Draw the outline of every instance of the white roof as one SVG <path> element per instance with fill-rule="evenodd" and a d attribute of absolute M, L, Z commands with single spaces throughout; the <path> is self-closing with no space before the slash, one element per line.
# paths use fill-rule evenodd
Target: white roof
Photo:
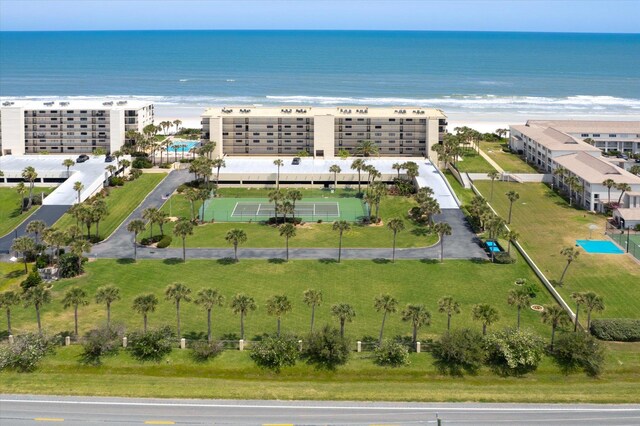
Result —
<path fill-rule="evenodd" d="M 616 211 L 620 217 L 621 217 L 626 221 L 633 221 L 640 220 L 640 208 L 617 208 Z"/>
<path fill-rule="evenodd" d="M 382 107 L 370 108 L 366 106 L 343 106 L 329 107 L 295 106 L 288 105 L 282 106 L 261 106 L 257 107 L 249 105 L 243 106 L 213 107 L 206 109 L 203 115 L 205 117 L 252 117 L 270 116 L 277 117 L 285 117 L 289 116 L 302 117 L 309 117 L 327 115 L 339 117 L 386 118 L 390 117 L 407 118 L 441 118 L 445 120 L 446 116 L 440 109 L 416 107 Z"/>
<path fill-rule="evenodd" d="M 626 183 L 630 185 L 634 185 L 634 190 L 640 189 L 640 178 L 621 168 L 613 165 L 607 161 L 584 152 L 578 152 L 571 154 L 563 155 L 555 158 L 554 161 L 567 169 L 584 180 L 592 184 L 600 184 L 607 179 L 611 179 L 617 183 Z"/>
<path fill-rule="evenodd" d="M 152 102 L 143 100 L 120 99 L 83 99 L 79 100 L 69 99 L 56 99 L 55 101 L 51 99 L 32 100 L 16 99 L 7 98 L 2 100 L 0 104 L 2 109 L 9 108 L 22 108 L 26 110 L 73 110 L 77 109 L 96 110 L 107 110 L 140 109 L 152 105 Z"/>
<path fill-rule="evenodd" d="M 513 125 L 509 128 L 519 132 L 552 151 L 585 151 L 600 152 L 600 149 L 586 143 L 567 134 L 553 128 L 526 124 L 528 125 Z"/>
<path fill-rule="evenodd" d="M 529 120 L 526 124 L 533 126 L 551 127 L 563 132 L 574 133 L 600 133 L 604 134 L 613 133 L 631 133 L 640 134 L 640 120 L 617 121 L 595 120 Z"/>

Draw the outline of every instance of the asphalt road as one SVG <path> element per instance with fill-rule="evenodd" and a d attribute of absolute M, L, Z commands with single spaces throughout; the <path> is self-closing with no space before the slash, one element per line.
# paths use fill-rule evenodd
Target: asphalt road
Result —
<path fill-rule="evenodd" d="M 41 220 L 45 222 L 48 227 L 52 225 L 72 206 L 68 205 L 45 205 L 39 207 L 37 211 L 31 215 L 28 219 L 24 221 L 8 234 L 0 238 L 0 253 L 9 253 L 13 240 L 17 237 L 25 235 L 34 236 L 27 233 L 26 228 L 29 222 L 36 220 Z"/>
<path fill-rule="evenodd" d="M 428 403 L 381 403 L 314 401 L 305 402 L 259 401 L 187 400 L 108 398 L 2 395 L 0 399 L 0 425 L 24 425 L 48 423 L 60 423 L 76 425 L 130 425 L 153 424 L 200 425 L 224 424 L 237 425 L 295 424 L 314 425 L 356 425 L 387 424 L 402 425 L 437 424 L 438 417 L 443 425 L 540 425 L 544 424 L 565 425 L 640 425 L 640 405 L 577 405 L 526 404 Z"/>

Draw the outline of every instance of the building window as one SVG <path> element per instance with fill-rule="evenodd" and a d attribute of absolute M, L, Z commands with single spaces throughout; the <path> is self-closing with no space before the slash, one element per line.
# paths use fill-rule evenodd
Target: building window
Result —
<path fill-rule="evenodd" d="M 599 137 L 602 135 L 598 134 L 593 134 L 593 137 Z"/>
<path fill-rule="evenodd" d="M 587 137 L 590 135 L 588 134 L 581 134 L 581 137 Z"/>
<path fill-rule="evenodd" d="M 609 134 L 609 137 L 614 138 L 618 136 L 615 134 Z"/>
<path fill-rule="evenodd" d="M 375 129 L 380 129 L 383 127 L 381 125 L 377 125 L 376 124 Z"/>

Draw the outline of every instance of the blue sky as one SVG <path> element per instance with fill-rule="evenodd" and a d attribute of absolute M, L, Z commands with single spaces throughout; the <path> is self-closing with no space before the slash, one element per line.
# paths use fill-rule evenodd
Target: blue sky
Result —
<path fill-rule="evenodd" d="M 640 32 L 640 0 L 370 0 L 197 0 L 172 1 L 166 0 L 0 0 L 0 31 L 48 30 L 118 30 L 141 29 L 343 29 L 366 30 L 441 30 L 636 33 Z"/>

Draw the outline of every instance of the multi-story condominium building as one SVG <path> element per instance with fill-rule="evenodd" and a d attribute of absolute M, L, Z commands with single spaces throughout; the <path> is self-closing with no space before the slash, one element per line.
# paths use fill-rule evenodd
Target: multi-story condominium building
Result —
<path fill-rule="evenodd" d="M 529 120 L 527 124 L 510 126 L 510 148 L 524 157 L 529 162 L 545 173 L 553 173 L 553 184 L 567 189 L 566 178 L 573 175 L 577 178 L 580 188 L 574 195 L 580 206 L 593 211 L 602 211 L 607 203 L 620 201 L 620 205 L 629 208 L 639 208 L 634 195 L 640 191 L 640 177 L 632 174 L 602 156 L 603 149 L 630 152 L 633 148 L 637 153 L 640 140 L 640 122 L 588 121 L 555 121 Z M 614 186 L 610 189 L 602 183 L 610 179 L 617 185 L 626 184 L 632 189 L 624 194 Z M 564 178 L 554 173 L 560 167 L 566 171 Z M 612 145 L 609 139 L 616 139 L 619 145 Z M 584 139 L 591 140 L 588 144 Z"/>
<path fill-rule="evenodd" d="M 446 117 L 441 110 L 403 107 L 398 108 L 336 107 L 240 107 L 208 108 L 202 116 L 202 141 L 216 141 L 216 155 L 280 156 L 285 155 L 295 156 L 304 151 L 309 155 L 316 157 L 333 158 L 343 150 L 354 156 L 361 141 L 367 140 L 376 146 L 380 156 L 417 156 L 428 157 L 431 146 L 440 142 L 446 130 Z"/>
<path fill-rule="evenodd" d="M 60 101 L 4 101 L 0 108 L 0 155 L 16 155 L 45 153 L 58 154 L 90 153 L 99 148 L 112 152 L 121 148 L 125 141 L 125 135 L 128 130 L 142 131 L 145 126 L 154 122 L 154 107 L 152 103 L 143 101 L 82 100 Z"/>

